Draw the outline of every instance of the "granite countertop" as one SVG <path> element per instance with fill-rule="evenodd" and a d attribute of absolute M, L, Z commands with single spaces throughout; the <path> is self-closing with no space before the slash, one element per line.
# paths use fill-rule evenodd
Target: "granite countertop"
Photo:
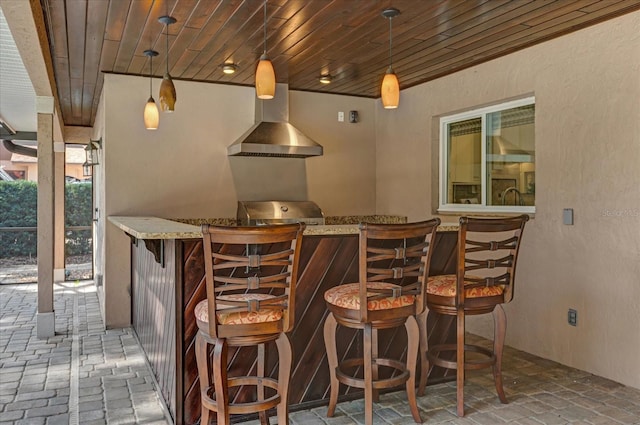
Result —
<path fill-rule="evenodd" d="M 359 223 L 354 224 L 344 224 L 309 226 L 304 230 L 304 235 L 324 235 L 328 236 L 333 235 L 359 234 Z M 458 223 L 443 223 L 438 226 L 438 231 L 442 232 L 447 231 L 457 231 L 459 226 Z"/>
<path fill-rule="evenodd" d="M 359 224 L 360 222 L 377 223 L 407 223 L 407 216 L 380 215 L 356 215 L 354 216 L 325 216 L 325 225 L 336 225 Z M 237 225 L 237 219 L 231 218 L 192 218 L 188 219 L 180 218 L 171 218 L 170 220 L 182 223 L 200 226 L 202 224 L 207 224 L 229 226 L 233 226 Z"/>
<path fill-rule="evenodd" d="M 234 225 L 236 220 L 230 219 L 185 219 L 179 221 L 153 217 L 109 216 L 108 220 L 116 226 L 128 234 L 139 239 L 194 239 L 201 238 L 201 229 L 199 224 L 204 223 L 223 225 Z M 351 224 L 339 224 L 317 225 L 309 226 L 305 229 L 304 234 L 310 236 L 318 235 L 322 236 L 359 234 L 359 226 L 357 222 Z M 441 231 L 457 231 L 458 227 L 458 223 L 442 223 L 437 230 Z M 346 221 L 352 221 L 352 217 Z M 195 224 L 189 224 L 185 222 L 191 222 Z"/>
<path fill-rule="evenodd" d="M 200 226 L 183 223 L 156 217 L 109 216 L 108 220 L 126 233 L 139 239 L 193 239 L 202 237 Z"/>

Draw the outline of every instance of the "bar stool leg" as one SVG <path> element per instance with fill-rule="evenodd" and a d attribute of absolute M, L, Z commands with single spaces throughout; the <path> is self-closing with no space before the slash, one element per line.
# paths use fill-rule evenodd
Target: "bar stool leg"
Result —
<path fill-rule="evenodd" d="M 198 331 L 196 338 L 195 352 L 200 384 L 201 394 L 206 394 L 207 388 L 210 386 L 211 372 L 209 368 L 209 363 L 207 357 L 207 343 L 203 336 Z M 210 410 L 206 408 L 203 402 L 201 402 L 202 407 L 201 410 L 201 419 L 200 423 L 203 425 L 208 425 L 210 420 Z"/>
<path fill-rule="evenodd" d="M 230 424 L 230 414 L 228 408 L 228 394 L 227 390 L 228 386 L 227 377 L 227 362 L 228 346 L 225 338 L 217 338 L 215 342 L 213 353 L 213 370 L 217 412 L 217 425 L 226 425 Z"/>
<path fill-rule="evenodd" d="M 292 350 L 290 341 L 285 333 L 281 333 L 276 341 L 279 359 L 278 386 L 278 392 L 280 395 L 280 402 L 277 407 L 278 423 L 280 425 L 289 425 L 288 410 L 288 393 L 292 362 Z"/>
<path fill-rule="evenodd" d="M 371 425 L 373 421 L 373 384 L 372 380 L 373 376 L 372 369 L 372 346 L 373 332 L 371 323 L 365 323 L 363 331 L 364 337 L 363 335 L 364 372 L 364 387 L 365 409 L 365 425 Z"/>
<path fill-rule="evenodd" d="M 495 385 L 500 401 L 504 404 L 508 403 L 503 389 L 502 372 L 502 364 L 503 350 L 506 333 L 506 315 L 501 305 L 497 305 L 493 311 L 494 321 L 494 347 L 493 349 L 496 360 L 493 370 Z"/>
<path fill-rule="evenodd" d="M 337 402 L 339 387 L 339 382 L 337 378 L 336 371 L 338 364 L 336 341 L 336 335 L 337 323 L 333 314 L 329 313 L 325 319 L 324 330 L 324 339 L 330 375 L 330 396 L 327 414 L 328 417 L 333 417 L 334 415 Z"/>
<path fill-rule="evenodd" d="M 417 322 L 419 330 L 419 337 L 420 345 L 419 349 L 420 355 L 420 362 L 421 370 L 418 391 L 418 395 L 420 396 L 424 395 L 429 369 L 429 365 L 427 356 L 428 346 L 427 321 L 428 311 L 426 308 L 421 314 L 417 316 Z"/>
<path fill-rule="evenodd" d="M 372 331 L 372 381 L 374 382 L 378 380 L 379 374 L 379 370 L 378 365 L 376 361 L 379 355 L 378 350 L 378 330 L 374 328 Z M 379 402 L 379 391 L 376 389 L 372 389 L 372 398 L 373 402 Z"/>
<path fill-rule="evenodd" d="M 257 376 L 260 378 L 264 378 L 265 374 L 265 344 L 258 344 L 257 349 Z M 257 401 L 264 401 L 264 386 L 259 379 L 257 387 Z M 259 414 L 260 423 L 263 425 L 267 425 L 269 424 L 267 411 L 260 411 Z"/>
<path fill-rule="evenodd" d="M 465 315 L 463 310 L 459 309 L 457 313 L 457 335 L 456 358 L 456 364 L 457 368 L 456 370 L 457 404 L 457 416 L 462 417 L 464 416 L 464 399 L 465 363 Z"/>
<path fill-rule="evenodd" d="M 407 360 L 406 367 L 410 374 L 406 384 L 407 397 L 413 417 L 416 423 L 422 423 L 416 399 L 416 391 L 415 387 L 416 379 L 415 373 L 417 361 L 419 338 L 419 328 L 414 316 L 409 316 L 405 322 L 405 326 L 407 333 L 408 342 L 407 347 Z"/>

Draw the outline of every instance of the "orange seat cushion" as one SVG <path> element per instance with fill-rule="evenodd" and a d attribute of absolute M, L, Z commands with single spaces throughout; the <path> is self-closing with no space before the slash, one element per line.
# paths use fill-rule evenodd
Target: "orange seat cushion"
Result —
<path fill-rule="evenodd" d="M 257 323 L 274 322 L 282 319 L 283 314 L 282 310 L 266 309 L 259 309 L 261 310 L 250 312 L 242 312 L 226 313 L 218 311 L 217 314 L 218 323 L 224 325 L 253 324 Z M 216 301 L 218 306 L 223 306 L 223 301 L 236 301 L 263 300 L 275 297 L 268 294 L 249 293 L 251 294 L 236 294 L 223 296 L 219 296 Z M 195 316 L 198 321 L 207 323 L 209 320 L 208 303 L 206 299 L 197 304 L 194 311 Z"/>
<path fill-rule="evenodd" d="M 353 283 L 336 286 L 330 289 L 325 292 L 324 297 L 326 302 L 341 308 L 356 310 L 360 310 L 359 283 Z M 399 297 L 387 297 L 373 300 L 369 300 L 367 304 L 368 310 L 381 310 L 397 308 L 415 304 L 415 296 L 411 295 L 402 295 Z M 399 286 L 394 284 L 383 282 L 371 282 L 366 284 L 368 289 L 389 289 L 398 288 Z M 376 295 L 373 293 L 368 293 L 369 296 Z"/>
<path fill-rule="evenodd" d="M 451 274 L 449 275 L 444 275 L 429 277 L 427 288 L 427 294 L 448 297 L 454 297 L 456 294 L 456 275 Z M 465 298 L 476 298 L 502 295 L 504 291 L 503 286 L 483 286 L 471 288 L 465 290 Z"/>

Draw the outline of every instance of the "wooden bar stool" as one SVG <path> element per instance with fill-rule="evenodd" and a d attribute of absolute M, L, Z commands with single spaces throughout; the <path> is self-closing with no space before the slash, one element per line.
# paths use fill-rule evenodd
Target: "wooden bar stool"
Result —
<path fill-rule="evenodd" d="M 286 333 L 292 329 L 294 320 L 294 306 L 297 271 L 304 224 L 252 227 L 240 227 L 202 226 L 207 298 L 196 305 L 195 312 L 198 329 L 195 352 L 200 383 L 202 412 L 200 424 L 209 424 L 211 412 L 216 412 L 218 424 L 229 424 L 230 414 L 260 413 L 261 423 L 268 423 L 267 410 L 277 406 L 278 424 L 288 424 L 288 402 L 287 398 L 292 359 L 291 345 Z M 229 346 L 237 347 L 258 346 L 257 376 L 227 377 L 227 355 Z M 265 344 L 274 340 L 277 347 L 279 364 L 277 380 L 265 376 Z M 229 397 L 229 387 L 256 386 L 256 401 L 232 403 Z"/>
<path fill-rule="evenodd" d="M 456 370 L 457 400 L 457 416 L 464 417 L 464 388 L 465 370 L 471 370 L 492 367 L 496 389 L 501 403 L 507 403 L 503 388 L 501 370 L 503 349 L 506 331 L 506 316 L 501 304 L 510 302 L 513 298 L 515 270 L 523 229 L 530 216 L 522 215 L 517 217 L 493 219 L 460 218 L 457 252 L 457 271 L 455 275 L 442 275 L 429 278 L 427 288 L 427 309 L 438 313 L 457 317 L 456 344 L 438 344 L 421 351 L 422 364 L 429 364 Z M 477 315 L 493 313 L 494 321 L 494 338 L 492 350 L 465 343 L 465 315 Z M 424 394 L 429 366 L 421 368 L 419 395 Z M 426 314 L 420 324 L 422 347 L 427 346 L 426 323 Z M 455 361 L 448 360 L 441 354 L 455 352 Z M 474 358 L 465 356 L 469 352 L 479 353 Z"/>
<path fill-rule="evenodd" d="M 330 400 L 327 416 L 333 417 L 338 397 L 339 383 L 364 389 L 365 409 L 365 424 L 370 425 L 373 420 L 373 401 L 377 398 L 379 390 L 391 388 L 406 384 L 407 396 L 414 421 L 422 423 L 416 401 L 415 387 L 419 337 L 419 331 L 415 316 L 424 312 L 426 283 L 436 230 L 441 220 L 433 219 L 428 221 L 408 224 L 361 224 L 359 248 L 359 282 L 336 286 L 326 291 L 324 296 L 329 312 L 324 325 L 324 335 L 331 380 Z M 398 327 L 405 325 L 407 336 L 406 364 L 398 360 L 378 357 L 378 330 Z M 338 324 L 345 327 L 363 330 L 363 358 L 354 358 L 338 361 L 336 334 Z M 392 369 L 390 377 L 382 378 L 379 373 L 382 368 Z M 363 369 L 361 374 L 353 373 Z"/>

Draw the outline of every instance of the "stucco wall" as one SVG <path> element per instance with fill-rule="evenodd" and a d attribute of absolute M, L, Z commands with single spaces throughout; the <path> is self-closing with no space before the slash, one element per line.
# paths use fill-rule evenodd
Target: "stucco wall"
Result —
<path fill-rule="evenodd" d="M 94 217 L 93 226 L 93 273 L 100 305 L 103 322 L 106 323 L 105 316 L 105 297 L 104 284 L 105 262 L 105 254 L 106 248 L 104 240 L 107 222 L 105 213 L 105 204 L 104 199 L 105 195 L 104 176 L 104 149 L 98 149 L 99 164 L 93 167 L 92 173 Z M 101 95 L 95 119 L 90 138 L 92 140 L 104 140 L 105 114 L 105 97 L 103 91 Z"/>
<path fill-rule="evenodd" d="M 375 155 L 374 132 L 375 100 L 341 96 L 290 92 L 290 122 L 325 147 L 325 156 L 305 159 L 228 157 L 225 149 L 253 124 L 255 93 L 253 87 L 244 87 L 176 81 L 177 98 L 176 111 L 171 114 L 161 113 L 159 130 L 145 131 L 142 120 L 142 113 L 148 94 L 148 78 L 107 74 L 104 85 L 104 123 L 103 146 L 104 217 L 112 215 L 151 215 L 169 218 L 235 217 L 237 199 L 310 199 L 315 201 L 329 214 L 373 214 L 375 210 Z M 104 268 L 106 325 L 110 327 L 127 325 L 130 321 L 129 272 L 129 238 L 114 226 L 106 222 Z M 339 111 L 358 110 L 363 120 L 358 124 L 339 123 L 336 116 Z M 154 83 L 154 95 L 160 86 L 157 79 Z"/>
<path fill-rule="evenodd" d="M 536 215 L 526 228 L 518 271 L 515 299 L 507 308 L 508 322 L 506 344 L 640 389 L 640 305 L 640 40 L 640 12 L 636 12 L 401 92 L 400 109 L 386 112 L 378 103 L 376 126 L 378 164 L 376 182 L 377 214 L 408 214 L 410 221 L 430 217 L 437 209 L 437 117 L 470 108 L 534 94 L 536 99 Z M 482 334 L 491 334 L 490 320 L 472 322 L 470 330 Z M 562 225 L 562 208 L 574 208 L 575 226 Z M 578 310 L 578 327 L 567 325 L 567 308 Z"/>
<path fill-rule="evenodd" d="M 375 141 L 375 101 L 371 99 L 292 91 L 290 95 L 290 120 L 302 131 L 322 144 L 324 149 L 324 156 L 306 159 L 308 186 L 308 198 L 318 203 L 326 215 L 366 215 L 375 213 L 375 166 L 376 162 Z M 349 123 L 348 114 L 352 110 L 358 111 L 358 123 Z M 338 122 L 338 111 L 345 112 L 345 122 Z"/>

